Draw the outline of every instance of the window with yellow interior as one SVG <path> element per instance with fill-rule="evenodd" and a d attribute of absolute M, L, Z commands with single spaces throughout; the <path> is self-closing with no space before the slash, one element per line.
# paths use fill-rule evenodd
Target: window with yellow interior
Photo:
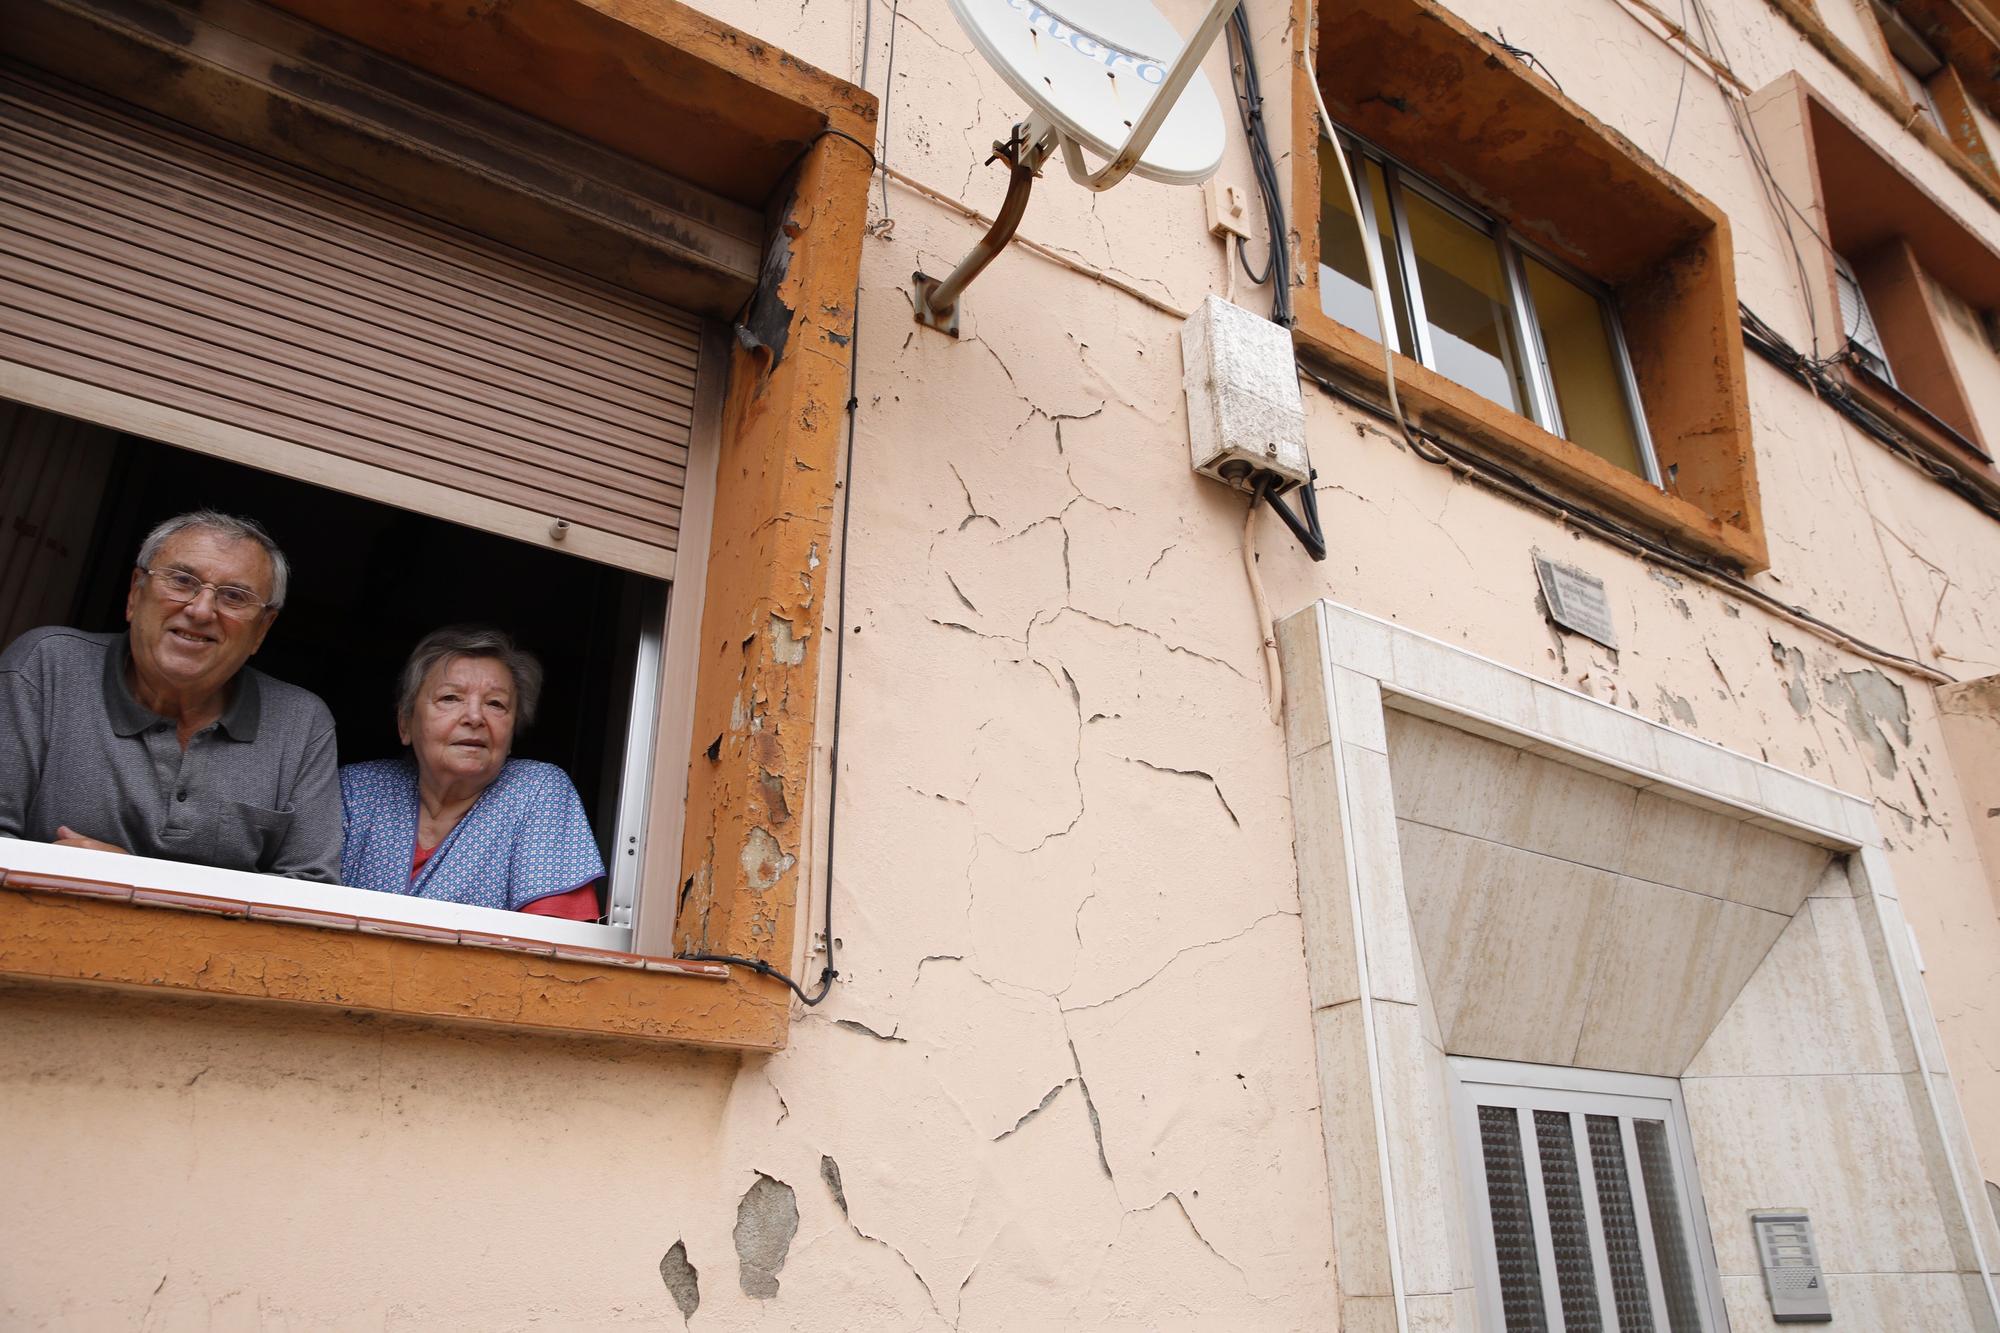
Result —
<path fill-rule="evenodd" d="M 1384 338 L 1370 285 L 1367 246 L 1384 275 L 1395 328 L 1387 334 L 1395 350 L 1632 473 L 1658 484 L 1659 472 L 1612 301 L 1599 285 L 1526 242 L 1506 227 L 1356 139 L 1338 148 L 1321 136 L 1320 293 L 1325 314 L 1375 340 Z M 1333 154 L 1346 152 L 1364 218 L 1356 219 Z"/>

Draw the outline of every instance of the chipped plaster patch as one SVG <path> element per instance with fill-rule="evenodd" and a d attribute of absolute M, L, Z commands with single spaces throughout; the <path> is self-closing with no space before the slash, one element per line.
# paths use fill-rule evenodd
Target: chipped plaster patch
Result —
<path fill-rule="evenodd" d="M 1861 669 L 1822 678 L 1822 695 L 1828 705 L 1839 713 L 1848 730 L 1869 755 L 1879 775 L 1892 778 L 1898 772 L 1898 759 L 1883 725 L 1894 731 L 1905 748 L 1911 741 L 1910 719 L 1907 699 L 1902 688 L 1874 669 Z"/>
<path fill-rule="evenodd" d="M 685 1322 L 698 1310 L 700 1303 L 698 1271 L 688 1259 L 684 1242 L 678 1239 L 660 1260 L 659 1271 L 662 1280 L 671 1295 Z"/>
<path fill-rule="evenodd" d="M 1658 691 L 1662 709 L 1671 713 L 1684 727 L 1693 728 L 1697 725 L 1696 715 L 1690 702 L 1686 698 L 1673 694 L 1662 685 Z"/>
<path fill-rule="evenodd" d="M 830 1156 L 822 1155 L 820 1165 L 821 1178 L 828 1187 L 836 1205 L 844 1218 L 850 1215 L 838 1163 Z"/>
<path fill-rule="evenodd" d="M 795 637 L 792 622 L 774 614 L 770 619 L 769 631 L 774 662 L 780 665 L 793 666 L 801 665 L 804 661 L 806 652 L 806 640 Z"/>
<path fill-rule="evenodd" d="M 1785 688 L 1788 701 L 1793 711 L 1801 717 L 1810 716 L 1812 708 L 1810 693 L 1806 679 L 1804 654 L 1800 648 L 1784 645 L 1774 638 L 1770 640 L 1772 657 L 1785 673 Z"/>
<path fill-rule="evenodd" d="M 767 768 L 759 768 L 759 782 L 764 791 L 767 805 L 771 812 L 774 822 L 784 823 L 790 819 L 791 813 L 784 791 L 782 778 Z"/>
<path fill-rule="evenodd" d="M 796 863 L 796 856 L 784 851 L 776 838 L 767 829 L 754 826 L 745 840 L 740 859 L 746 882 L 752 889 L 761 892 L 770 890 Z"/>
<path fill-rule="evenodd" d="M 778 1272 L 782 1269 L 799 1226 L 799 1215 L 793 1188 L 761 1172 L 739 1202 L 733 1236 L 740 1263 L 739 1280 L 744 1294 L 759 1299 L 769 1299 L 779 1294 Z"/>

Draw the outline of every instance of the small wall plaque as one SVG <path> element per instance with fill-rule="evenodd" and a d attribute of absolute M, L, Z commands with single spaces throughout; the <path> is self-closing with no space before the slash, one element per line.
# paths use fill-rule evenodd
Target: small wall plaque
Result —
<path fill-rule="evenodd" d="M 1579 569 L 1556 562 L 1538 553 L 1534 557 L 1539 582 L 1552 619 L 1565 628 L 1614 650 L 1617 646 L 1604 580 Z"/>

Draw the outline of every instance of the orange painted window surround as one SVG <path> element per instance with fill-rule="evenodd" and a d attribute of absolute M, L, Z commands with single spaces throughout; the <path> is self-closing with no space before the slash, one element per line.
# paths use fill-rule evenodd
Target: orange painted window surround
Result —
<path fill-rule="evenodd" d="M 1994 72 L 2000 64 L 2000 27 L 1992 18 L 1954 0 L 1868 0 L 1863 9 L 1879 38 L 1889 73 L 1895 77 L 1912 106 L 1989 175 L 1996 175 L 1996 165 L 1973 105 L 1975 101 L 1988 116 L 2000 115 L 2000 79 Z"/>
<path fill-rule="evenodd" d="M 1993 442 L 1974 414 L 1964 380 L 1968 370 L 1991 376 L 1995 366 L 1960 367 L 1962 356 L 1993 357 L 1983 338 L 1975 351 L 1962 338 L 1954 352 L 1937 288 L 1976 312 L 2000 311 L 2000 252 L 1987 243 L 1796 72 L 1773 82 L 1749 98 L 1750 110 L 1780 186 L 1799 208 L 1789 219 L 1794 241 L 1816 282 L 1812 355 L 1841 357 L 1834 370 L 1853 395 L 1895 424 L 1909 441 L 1975 484 L 2000 498 L 2000 472 L 1992 465 Z M 1862 356 L 1842 353 L 1850 334 L 1840 326 L 1839 262 L 1849 265 L 1871 315 L 1891 375 L 1873 373 Z"/>
<path fill-rule="evenodd" d="M 1483 449 L 1641 529 L 1750 572 L 1768 566 L 1751 440 L 1746 377 L 1728 219 L 1555 89 L 1553 85 L 1431 0 L 1327 0 L 1314 6 L 1317 32 L 1306 36 L 1304 0 L 1298 0 L 1299 81 L 1315 68 L 1333 120 L 1396 160 L 1446 185 L 1471 205 L 1606 290 L 1614 303 L 1660 471 L 1659 486 L 1404 356 L 1396 362 L 1399 393 L 1419 425 Z M 1321 154 L 1292 154 L 1304 283 L 1295 335 L 1304 356 L 1365 387 L 1382 381 L 1380 344 L 1324 314 L 1317 288 Z M 1294 88 L 1294 142 L 1319 140 L 1309 88 Z"/>
<path fill-rule="evenodd" d="M 1897 0 L 1896 11 L 1945 62 L 1942 68 L 1921 79 L 1921 89 L 1913 89 L 1892 48 L 1886 29 L 1870 13 L 1859 16 L 1869 30 L 1869 51 L 1857 51 L 1830 29 L 1814 0 L 1769 0 L 1770 4 L 1843 73 L 1994 204 L 2000 207 L 2000 165 L 1972 104 L 1976 101 L 1989 117 L 2000 118 L 2000 24 L 1956 0 Z"/>
<path fill-rule="evenodd" d="M 677 922 L 659 913 L 628 954 L 381 922 L 365 926 L 193 892 L 138 888 L 139 867 L 122 886 L 79 876 L 8 872 L 0 889 L 0 982 L 105 987 L 158 996 L 251 1001 L 578 1036 L 668 1041 L 739 1050 L 781 1049 L 789 1033 L 789 992 L 746 969 L 675 963 L 665 956 L 693 946 L 763 958 L 789 971 L 809 857 L 797 854 L 773 882 L 751 882 L 734 848 L 750 829 L 782 826 L 776 812 L 806 809 L 819 695 L 818 657 L 753 651 L 741 627 L 766 625 L 777 607 L 808 635 L 820 605 L 803 582 L 828 544 L 869 170 L 876 102 L 868 94 L 683 5 L 633 9 L 603 0 L 556 0 L 506 11 L 347 5 L 340 0 L 273 0 L 278 6 L 370 48 L 756 208 L 791 197 L 782 225 L 793 237 L 781 297 L 795 316 L 786 360 L 733 348 L 719 445 L 727 462 L 717 490 L 700 622 L 703 643 L 746 643 L 737 660 L 704 662 L 693 684 L 695 727 L 681 865 L 649 864 L 647 876 L 683 903 Z M 760 737 L 725 737 L 732 698 L 772 698 Z M 653 127 L 701 120 L 702 136 L 658 136 Z"/>

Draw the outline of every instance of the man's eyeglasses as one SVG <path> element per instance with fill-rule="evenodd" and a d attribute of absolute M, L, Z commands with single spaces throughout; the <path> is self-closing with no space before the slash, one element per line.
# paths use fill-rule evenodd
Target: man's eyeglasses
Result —
<path fill-rule="evenodd" d="M 196 601 L 205 588 L 213 593 L 215 606 L 219 612 L 232 618 L 247 619 L 271 606 L 249 590 L 235 585 L 219 585 L 204 581 L 185 571 L 164 568 L 152 569 L 138 565 L 140 572 L 153 579 L 159 595 L 169 601 L 185 604 Z"/>

